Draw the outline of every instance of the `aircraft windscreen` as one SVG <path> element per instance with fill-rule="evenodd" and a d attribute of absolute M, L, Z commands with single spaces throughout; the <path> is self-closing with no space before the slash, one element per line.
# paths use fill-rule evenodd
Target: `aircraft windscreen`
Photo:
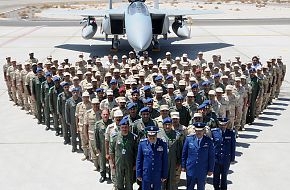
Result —
<path fill-rule="evenodd" d="M 143 4 L 145 3 L 139 2 L 134 2 L 129 6 L 128 11 L 128 13 L 131 15 L 133 15 L 137 13 L 140 13 L 145 15 L 148 16 L 149 14 L 147 7 Z"/>

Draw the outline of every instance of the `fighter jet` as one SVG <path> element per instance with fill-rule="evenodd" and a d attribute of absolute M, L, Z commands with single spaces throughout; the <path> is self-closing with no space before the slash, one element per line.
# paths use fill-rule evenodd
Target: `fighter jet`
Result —
<path fill-rule="evenodd" d="M 186 21 L 185 15 L 215 14 L 220 12 L 205 10 L 194 10 L 172 9 L 159 9 L 159 4 L 158 0 L 154 0 L 154 7 L 150 8 L 145 4 L 145 0 L 129 0 L 128 6 L 112 9 L 112 0 L 109 0 L 109 10 L 82 10 L 79 14 L 85 18 L 80 22 L 84 24 L 82 31 L 82 37 L 85 39 L 92 39 L 96 33 L 98 29 L 96 21 L 96 17 L 103 17 L 100 28 L 100 32 L 104 34 L 106 39 L 113 34 L 112 43 L 112 50 L 118 50 L 120 43 L 119 36 L 126 35 L 130 45 L 136 52 L 145 51 L 151 45 L 154 50 L 158 50 L 160 47 L 158 39 L 158 36 L 162 36 L 165 40 L 170 32 L 170 24 L 169 17 L 173 17 L 174 20 L 171 26 L 173 32 L 179 37 L 183 39 L 190 38 L 190 34 L 191 30 Z"/>

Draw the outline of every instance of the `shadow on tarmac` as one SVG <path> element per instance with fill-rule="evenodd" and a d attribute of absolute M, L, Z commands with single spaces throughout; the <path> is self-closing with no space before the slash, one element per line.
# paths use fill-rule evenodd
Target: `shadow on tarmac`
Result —
<path fill-rule="evenodd" d="M 192 56 L 196 56 L 198 52 L 202 51 L 203 52 L 211 51 L 213 50 L 220 49 L 233 46 L 232 44 L 222 43 L 212 43 L 190 44 L 178 44 L 172 43 L 176 41 L 175 38 L 171 38 L 167 40 L 160 40 L 160 51 L 156 52 L 157 51 L 152 51 L 150 47 L 148 51 L 151 58 L 155 61 L 159 58 L 161 58 L 160 55 L 164 56 L 165 58 L 165 54 L 168 50 L 172 53 L 172 57 L 175 58 L 176 56 L 180 56 L 185 52 L 190 52 L 189 57 L 190 59 L 194 59 L 197 57 L 190 57 Z M 95 56 L 103 57 L 108 55 L 110 51 L 111 47 L 111 44 L 88 45 L 80 44 L 63 44 L 54 47 L 57 48 L 75 51 L 79 52 L 83 52 L 90 53 L 90 57 Z M 120 57 L 125 54 L 127 55 L 130 50 L 131 52 L 132 48 L 128 43 L 127 40 L 120 40 L 121 42 L 120 49 L 116 52 L 111 52 L 111 54 L 115 54 L 119 57 Z"/>

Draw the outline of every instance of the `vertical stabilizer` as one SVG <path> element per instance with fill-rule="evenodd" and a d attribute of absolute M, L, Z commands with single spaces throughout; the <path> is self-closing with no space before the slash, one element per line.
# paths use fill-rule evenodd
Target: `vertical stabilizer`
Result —
<path fill-rule="evenodd" d="M 159 0 L 154 0 L 154 9 L 159 9 Z"/>
<path fill-rule="evenodd" d="M 112 9 L 112 0 L 109 0 L 109 9 Z"/>

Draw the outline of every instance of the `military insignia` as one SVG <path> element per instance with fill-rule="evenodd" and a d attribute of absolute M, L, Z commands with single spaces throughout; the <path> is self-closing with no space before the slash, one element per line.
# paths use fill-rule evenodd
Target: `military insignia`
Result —
<path fill-rule="evenodd" d="M 157 149 L 157 151 L 163 151 L 163 147 L 161 146 L 160 145 Z"/>
<path fill-rule="evenodd" d="M 225 139 L 231 139 L 231 137 L 225 137 Z"/>

